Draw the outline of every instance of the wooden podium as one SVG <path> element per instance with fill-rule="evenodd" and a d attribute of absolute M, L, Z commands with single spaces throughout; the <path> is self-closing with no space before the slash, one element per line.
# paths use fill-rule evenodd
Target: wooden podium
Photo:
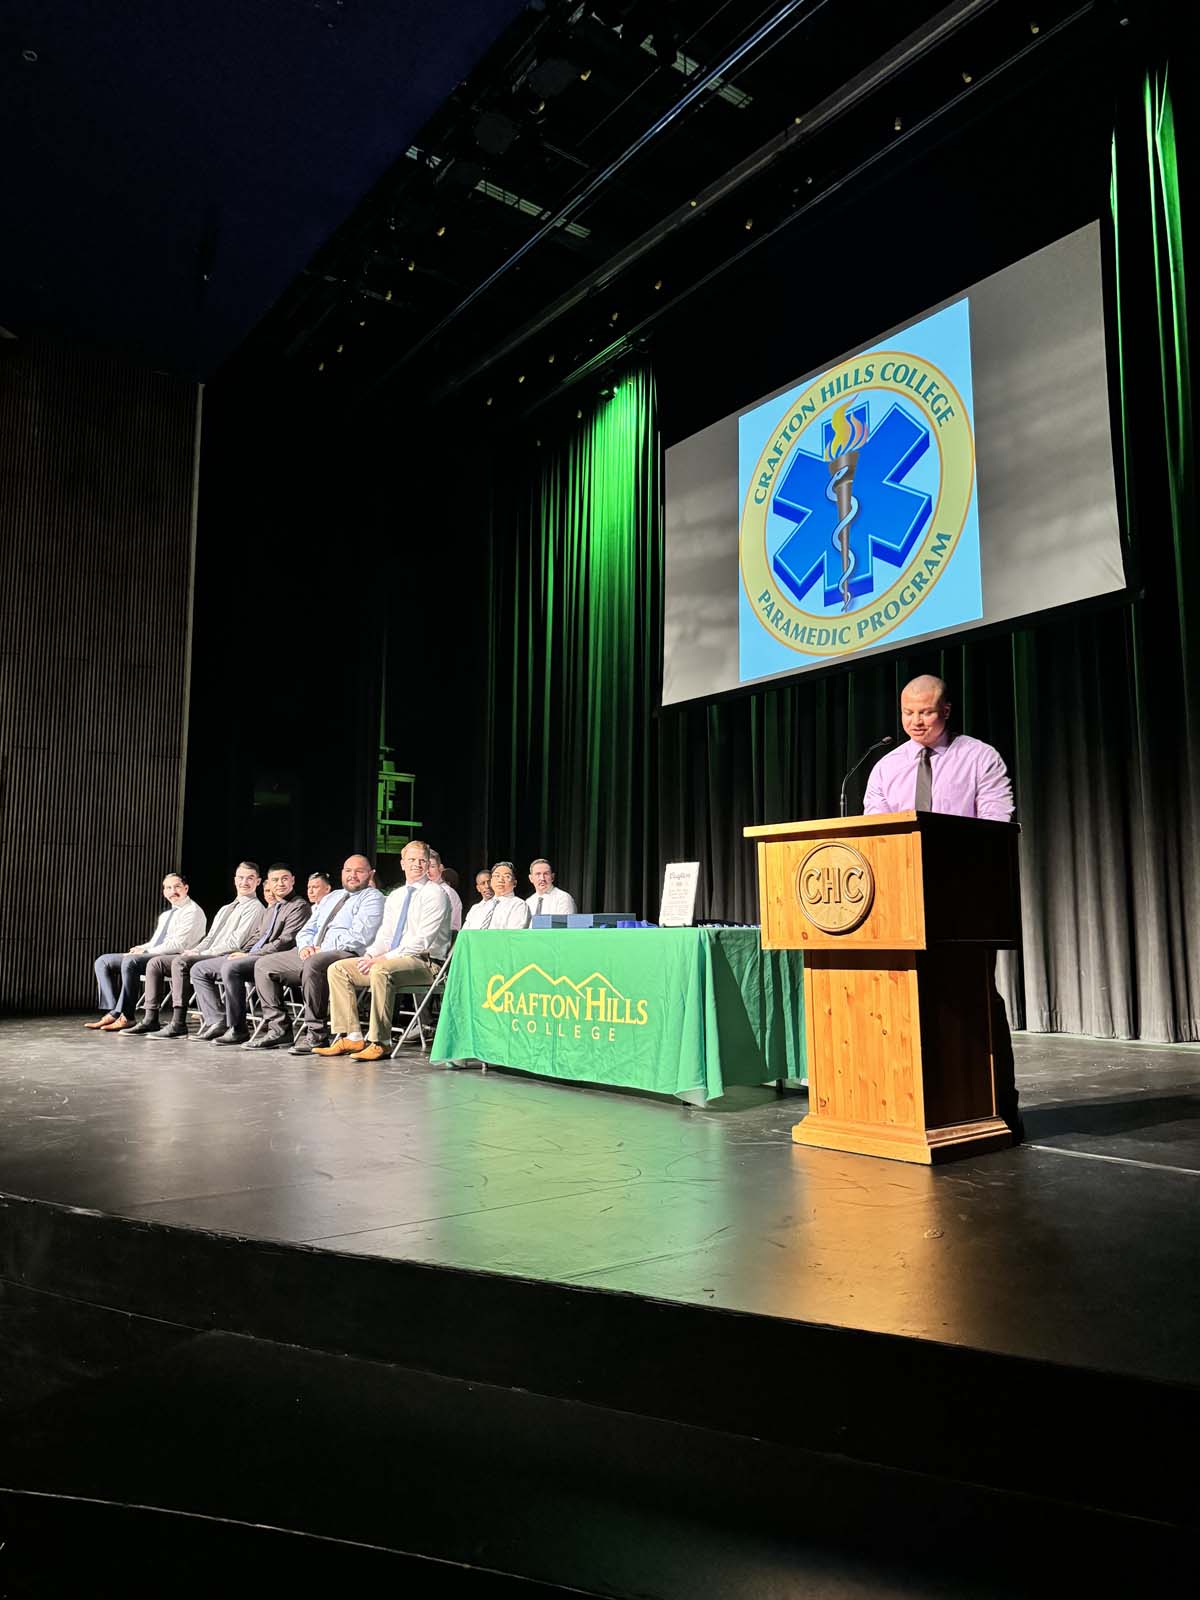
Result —
<path fill-rule="evenodd" d="M 1011 1145 L 1010 1130 L 997 1113 L 992 1031 L 995 950 L 1015 947 L 1020 929 L 1016 825 L 930 813 L 899 813 L 750 827 L 744 835 L 757 841 L 762 946 L 803 950 L 810 1110 L 792 1134 L 802 1144 L 928 1164 Z"/>

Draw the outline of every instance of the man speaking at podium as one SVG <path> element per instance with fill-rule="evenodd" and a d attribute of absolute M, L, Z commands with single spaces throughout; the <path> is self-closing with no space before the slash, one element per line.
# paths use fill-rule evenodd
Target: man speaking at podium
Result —
<path fill-rule="evenodd" d="M 911 810 L 937 812 L 1004 822 L 1010 822 L 1014 808 L 1011 785 L 1005 765 L 997 750 L 982 741 L 947 730 L 951 709 L 944 680 L 924 674 L 908 682 L 900 697 L 901 721 L 910 742 L 884 756 L 872 769 L 865 794 L 864 813 L 871 814 Z M 997 1112 L 1009 1126 L 1016 1144 L 1023 1139 L 1010 1031 L 1003 1001 L 996 989 L 992 965 L 992 1049 Z"/>
<path fill-rule="evenodd" d="M 943 679 L 924 674 L 908 682 L 900 697 L 901 722 L 910 741 L 884 756 L 871 770 L 864 798 L 864 814 L 890 813 L 908 810 L 929 811 L 1007 822 L 1014 810 L 1011 785 L 1004 762 L 995 748 L 979 740 L 950 732 L 947 726 L 951 710 Z"/>

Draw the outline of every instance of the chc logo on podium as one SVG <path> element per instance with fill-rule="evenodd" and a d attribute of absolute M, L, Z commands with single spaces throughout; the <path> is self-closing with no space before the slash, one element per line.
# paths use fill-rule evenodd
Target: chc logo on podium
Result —
<path fill-rule="evenodd" d="M 860 926 L 871 909 L 875 888 L 873 870 L 865 857 L 848 845 L 826 840 L 807 852 L 797 869 L 796 878 L 797 899 L 806 918 L 821 931 L 830 934 L 844 934 Z"/>

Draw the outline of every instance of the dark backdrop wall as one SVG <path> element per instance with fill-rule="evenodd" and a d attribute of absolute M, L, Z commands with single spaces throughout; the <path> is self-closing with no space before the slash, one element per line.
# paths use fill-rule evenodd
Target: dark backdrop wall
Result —
<path fill-rule="evenodd" d="M 233 895 L 232 876 L 239 859 L 286 860 L 303 877 L 316 867 L 337 872 L 346 855 L 372 846 L 384 625 L 394 600 L 389 579 L 391 550 L 378 531 L 388 506 L 366 492 L 358 428 L 327 402 L 321 384 L 281 386 L 234 364 L 207 388 L 201 459 L 191 709 L 184 852 L 197 896 L 209 914 Z"/>
<path fill-rule="evenodd" d="M 146 939 L 161 906 L 160 877 L 178 865 L 185 731 L 195 464 L 199 395 L 196 384 L 139 369 L 117 360 L 38 343 L 0 341 L 0 883 L 0 1011 L 74 1008 L 95 1003 L 94 956 Z"/>

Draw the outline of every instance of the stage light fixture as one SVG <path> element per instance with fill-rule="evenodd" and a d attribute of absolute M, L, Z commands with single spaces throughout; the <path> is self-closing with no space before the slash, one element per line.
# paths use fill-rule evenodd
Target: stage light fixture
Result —
<path fill-rule="evenodd" d="M 344 344 L 340 343 L 336 347 L 335 353 L 340 354 L 344 352 Z"/>
<path fill-rule="evenodd" d="M 893 126 L 894 131 L 898 133 L 902 131 L 902 120 L 898 115 L 894 120 Z"/>
<path fill-rule="evenodd" d="M 383 297 L 386 302 L 391 302 L 393 298 L 393 291 L 388 287 Z"/>
<path fill-rule="evenodd" d="M 522 385 L 525 381 L 525 374 L 520 374 L 517 378 L 517 383 Z"/>
<path fill-rule="evenodd" d="M 1035 36 L 1039 34 L 1040 30 L 1039 24 L 1031 21 L 1030 26 L 1031 34 Z"/>
<path fill-rule="evenodd" d="M 661 290 L 663 286 L 663 281 L 661 278 L 655 280 L 653 287 L 657 291 Z"/>
<path fill-rule="evenodd" d="M 973 81 L 973 76 L 970 72 L 964 71 L 961 75 L 963 83 L 967 85 L 971 84 Z"/>
<path fill-rule="evenodd" d="M 360 319 L 357 325 L 361 328 L 363 328 L 367 325 L 365 319 Z"/>
<path fill-rule="evenodd" d="M 547 359 L 549 364 L 553 365 L 555 362 L 557 356 L 553 352 L 548 355 Z"/>
<path fill-rule="evenodd" d="M 754 225 L 753 218 L 751 217 L 745 218 L 744 227 L 746 231 L 751 231 Z"/>
<path fill-rule="evenodd" d="M 446 228 L 444 224 L 437 226 L 436 233 L 436 237 L 443 238 L 446 232 Z"/>
<path fill-rule="evenodd" d="M 694 198 L 689 201 L 689 207 L 694 209 L 698 206 L 698 201 Z"/>
<path fill-rule="evenodd" d="M 416 266 L 415 259 L 410 259 L 407 264 L 407 269 L 410 273 L 415 271 Z"/>
<path fill-rule="evenodd" d="M 592 69 L 588 68 L 580 72 L 580 81 L 587 82 L 590 78 Z"/>
<path fill-rule="evenodd" d="M 491 407 L 493 404 L 493 396 L 489 395 L 485 402 L 486 407 Z"/>
<path fill-rule="evenodd" d="M 318 362 L 317 371 L 320 373 L 325 370 L 325 365 L 324 361 Z"/>
<path fill-rule="evenodd" d="M 610 320 L 615 323 L 619 318 L 619 311 L 614 311 L 611 315 Z"/>

